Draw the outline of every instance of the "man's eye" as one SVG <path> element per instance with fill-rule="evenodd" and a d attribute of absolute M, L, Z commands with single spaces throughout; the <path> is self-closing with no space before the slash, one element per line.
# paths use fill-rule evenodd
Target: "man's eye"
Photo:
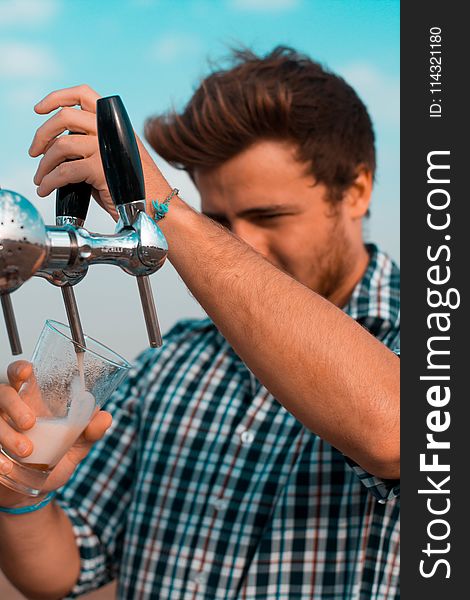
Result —
<path fill-rule="evenodd" d="M 282 216 L 283 216 L 282 214 L 269 213 L 269 214 L 258 215 L 257 219 L 262 220 L 273 220 Z"/>

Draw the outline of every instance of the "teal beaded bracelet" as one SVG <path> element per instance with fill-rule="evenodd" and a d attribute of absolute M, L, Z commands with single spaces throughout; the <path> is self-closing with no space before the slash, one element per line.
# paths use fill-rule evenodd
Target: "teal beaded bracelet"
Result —
<path fill-rule="evenodd" d="M 44 498 L 38 503 L 33 505 L 16 508 L 9 508 L 0 506 L 0 512 L 8 514 L 17 515 L 26 514 L 34 512 L 46 506 L 52 501 L 56 494 L 55 492 L 51 492 Z"/>
<path fill-rule="evenodd" d="M 160 203 L 156 200 L 152 201 L 152 205 L 155 210 L 155 217 L 154 215 L 155 222 L 161 220 L 167 213 L 169 209 L 169 203 L 172 198 L 180 192 L 176 187 L 172 191 L 164 201 Z"/>

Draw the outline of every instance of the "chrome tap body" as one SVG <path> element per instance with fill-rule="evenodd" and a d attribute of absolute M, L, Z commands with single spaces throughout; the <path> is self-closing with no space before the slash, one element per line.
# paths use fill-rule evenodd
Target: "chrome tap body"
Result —
<path fill-rule="evenodd" d="M 14 331 L 16 327 L 8 296 L 32 276 L 42 277 L 57 286 L 74 285 L 83 279 L 90 265 L 97 264 L 110 264 L 118 266 L 127 273 L 139 278 L 153 274 L 164 264 L 168 250 L 166 239 L 157 224 L 146 214 L 144 201 L 136 201 L 118 206 L 120 217 L 114 234 L 93 233 L 82 227 L 77 226 L 69 220 L 62 225 L 46 226 L 39 212 L 25 197 L 8 190 L 0 190 L 0 295 L 4 297 L 2 302 L 8 331 Z M 144 314 L 148 327 L 150 317 L 154 331 L 157 327 L 154 306 L 144 306 Z M 149 289 L 141 291 L 141 296 L 150 294 Z M 21 348 L 18 342 L 12 346 Z"/>
<path fill-rule="evenodd" d="M 115 233 L 109 235 L 90 232 L 82 227 L 75 227 L 71 224 L 60 226 L 46 226 L 46 258 L 34 275 L 45 278 L 55 285 L 61 286 L 66 284 L 74 285 L 83 279 L 90 265 L 97 264 L 110 264 L 118 266 L 132 276 L 150 275 L 157 271 L 164 263 L 168 249 L 166 239 L 157 224 L 143 211 L 138 211 L 132 223 L 125 221 L 121 218 L 117 224 Z M 120 205 L 124 208 L 129 205 Z"/>

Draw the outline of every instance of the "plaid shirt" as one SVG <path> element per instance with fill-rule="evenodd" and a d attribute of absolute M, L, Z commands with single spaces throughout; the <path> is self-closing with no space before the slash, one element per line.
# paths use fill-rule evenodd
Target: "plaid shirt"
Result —
<path fill-rule="evenodd" d="M 109 434 L 94 447 L 57 498 L 72 522 L 81 556 L 81 576 L 68 599 L 118 579 L 118 599 L 270 599 L 388 600 L 398 598 L 399 550 L 397 485 L 369 475 L 304 426 L 285 410 L 248 370 L 210 320 L 180 322 L 168 334 L 163 348 L 143 351 L 126 381 L 106 406 L 115 419 Z M 394 350 L 399 344 L 399 274 L 396 265 L 373 246 L 368 247 L 371 263 L 344 310 Z"/>

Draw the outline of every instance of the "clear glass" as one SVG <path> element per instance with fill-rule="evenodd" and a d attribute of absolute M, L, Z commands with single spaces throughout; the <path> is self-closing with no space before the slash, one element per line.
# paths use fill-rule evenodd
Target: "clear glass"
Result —
<path fill-rule="evenodd" d="M 31 408 L 36 416 L 36 425 L 23 433 L 30 438 L 33 444 L 32 454 L 25 458 L 20 458 L 0 447 L 1 451 L 15 464 L 9 475 L 0 475 L 0 482 L 13 490 L 31 496 L 39 495 L 49 474 L 87 426 L 96 410 L 100 408 L 125 378 L 131 366 L 126 360 L 89 336 L 85 336 L 85 346 L 81 347 L 72 340 L 69 327 L 56 321 L 47 320 L 40 335 L 31 360 L 33 367 L 32 375 L 20 388 L 19 395 Z"/>

